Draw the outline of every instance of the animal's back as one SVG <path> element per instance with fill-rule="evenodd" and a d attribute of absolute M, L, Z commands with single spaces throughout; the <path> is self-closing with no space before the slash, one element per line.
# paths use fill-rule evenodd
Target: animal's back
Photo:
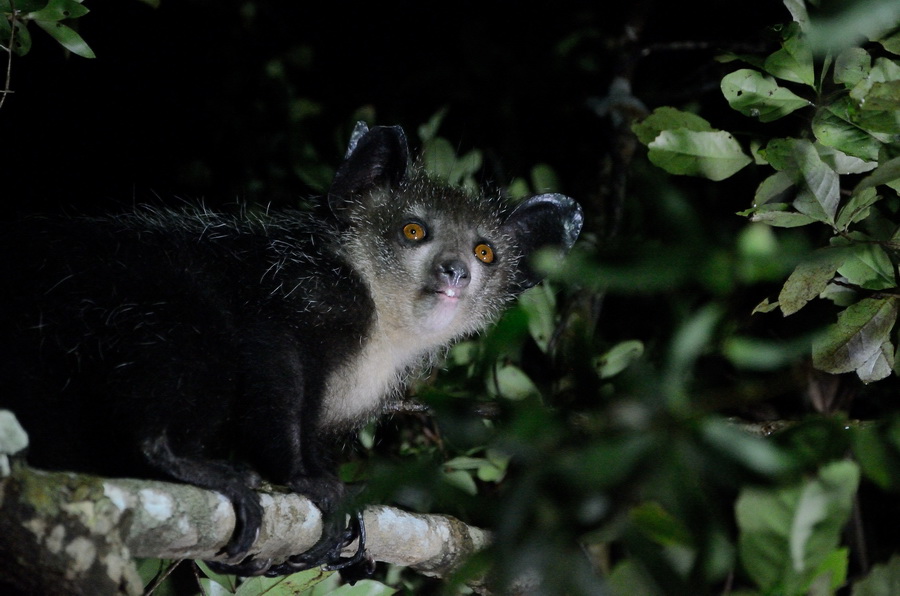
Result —
<path fill-rule="evenodd" d="M 34 436 L 29 458 L 35 465 L 112 474 L 146 474 L 135 438 L 165 431 L 175 443 L 190 443 L 190 451 L 217 458 L 241 450 L 238 420 L 262 401 L 250 393 L 259 368 L 279 366 L 272 354 L 285 349 L 318 361 L 303 374 L 308 385 L 323 384 L 314 371 L 327 369 L 330 360 L 349 358 L 369 325 L 366 290 L 353 273 L 330 249 L 332 230 L 296 211 L 279 217 L 222 216 L 203 212 L 148 211 L 144 214 L 102 218 L 36 218 L 8 226 L 2 235 L 4 285 L 0 320 L 0 407 L 11 407 Z"/>

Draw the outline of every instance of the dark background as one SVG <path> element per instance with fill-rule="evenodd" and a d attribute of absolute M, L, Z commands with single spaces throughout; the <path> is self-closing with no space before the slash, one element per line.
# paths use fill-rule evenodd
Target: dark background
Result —
<path fill-rule="evenodd" d="M 0 111 L 1 199 L 11 212 L 61 206 L 86 211 L 97 205 L 121 205 L 176 196 L 215 204 L 236 201 L 289 203 L 319 191 L 327 171 L 312 181 L 297 170 L 338 162 L 354 118 L 363 113 L 379 124 L 402 124 L 415 143 L 415 128 L 443 107 L 449 110 L 440 133 L 463 150 L 475 146 L 486 152 L 485 180 L 502 185 L 540 161 L 555 167 L 567 193 L 584 198 L 594 192 L 601 174 L 600 159 L 612 150 L 607 143 L 608 122 L 589 109 L 591 98 L 603 98 L 614 75 L 625 74 L 648 107 L 696 99 L 726 108 L 710 58 L 718 48 L 760 47 L 767 25 L 790 19 L 779 0 L 758 1 L 752 11 L 731 11 L 715 0 L 614 2 L 415 2 L 377 3 L 196 0 L 162 0 L 158 9 L 136 0 L 86 0 L 91 12 L 74 24 L 98 57 L 92 60 L 69 54 L 37 27 L 32 27 L 33 50 L 12 63 L 12 94 Z"/>

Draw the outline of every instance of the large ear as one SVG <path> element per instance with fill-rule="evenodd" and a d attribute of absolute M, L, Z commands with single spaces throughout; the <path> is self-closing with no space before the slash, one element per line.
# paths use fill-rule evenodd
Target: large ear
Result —
<path fill-rule="evenodd" d="M 406 178 L 409 155 L 406 137 L 401 127 L 397 126 L 386 127 L 381 125 L 370 130 L 364 122 L 359 121 L 353 131 L 344 160 L 338 169 L 328 192 L 328 206 L 339 219 L 346 220 L 346 210 L 352 202 L 353 198 L 375 187 L 384 186 L 393 187 L 398 185 Z"/>
<path fill-rule="evenodd" d="M 569 251 L 580 233 L 583 223 L 583 214 L 580 205 L 568 196 L 552 193 L 532 196 L 520 204 L 512 211 L 502 225 L 503 231 L 513 236 L 523 254 L 514 283 L 514 291 L 522 291 L 535 285 L 543 276 L 534 271 L 529 262 L 536 251 L 546 247 L 555 247 L 564 253 Z"/>

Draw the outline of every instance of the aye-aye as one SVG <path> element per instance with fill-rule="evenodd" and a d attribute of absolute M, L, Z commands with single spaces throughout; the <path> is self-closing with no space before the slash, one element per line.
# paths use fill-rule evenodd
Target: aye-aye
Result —
<path fill-rule="evenodd" d="M 177 480 L 218 491 L 233 502 L 238 523 L 226 551 L 236 561 L 251 548 L 261 524 L 261 506 L 254 490 L 261 478 L 310 497 L 326 513 L 334 510 L 344 493 L 322 445 L 373 417 L 400 390 L 407 375 L 456 340 L 484 328 L 512 298 L 540 280 L 527 259 L 542 246 L 570 249 L 583 226 L 579 204 L 561 194 L 541 194 L 511 207 L 496 198 L 477 196 L 436 183 L 409 161 L 406 139 L 401 127 L 368 127 L 359 123 L 320 211 L 223 215 L 200 209 L 165 210 L 145 208 L 109 217 L 33 217 L 3 226 L 0 319 L 0 407 L 12 410 L 30 435 L 29 463 L 43 468 Z M 268 561 L 249 570 L 272 573 Z M 285 573 L 299 566 L 272 568 Z"/>

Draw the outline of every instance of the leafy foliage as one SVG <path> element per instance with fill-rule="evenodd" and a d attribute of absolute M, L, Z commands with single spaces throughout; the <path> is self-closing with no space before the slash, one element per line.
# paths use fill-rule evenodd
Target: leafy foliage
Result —
<path fill-rule="evenodd" d="M 734 56 L 758 67 L 737 69 L 724 77 L 720 88 L 731 108 L 762 123 L 772 123 L 800 110 L 808 110 L 809 127 L 793 137 L 754 135 L 749 141 L 751 156 L 728 132 L 714 131 L 704 119 L 662 107 L 634 128 L 637 135 L 648 146 L 651 161 L 670 172 L 723 180 L 751 163 L 775 170 L 758 185 L 751 208 L 742 212 L 752 221 L 787 228 L 825 224 L 833 235 L 826 246 L 798 264 L 780 292 L 778 303 L 765 303 L 768 311 L 777 304 L 785 316 L 794 314 L 818 296 L 828 297 L 831 287 L 842 287 L 838 303 L 845 302 L 852 292 L 856 301 L 840 314 L 838 320 L 813 347 L 813 362 L 818 369 L 832 373 L 856 372 L 865 383 L 882 379 L 898 369 L 894 356 L 897 289 L 895 241 L 897 191 L 900 187 L 900 65 L 894 58 L 889 34 L 878 38 L 879 44 L 866 48 L 851 46 L 817 60 L 808 38 L 812 26 L 801 3 L 793 3 L 796 22 L 782 29 L 781 48 L 763 59 Z M 693 139 L 692 143 L 674 143 L 673 139 Z"/>
<path fill-rule="evenodd" d="M 70 26 L 71 21 L 87 14 L 89 10 L 82 4 L 83 0 L 2 0 L 0 6 L 0 39 L 4 48 L 11 48 L 16 55 L 23 56 L 31 50 L 32 41 L 28 24 L 33 23 L 52 37 L 67 50 L 77 55 L 87 58 L 94 58 L 95 54 L 75 29 Z"/>
<path fill-rule="evenodd" d="M 490 580 L 502 584 L 537 577 L 541 594 L 893 594 L 900 574 L 895 525 L 900 480 L 900 418 L 896 402 L 898 247 L 900 173 L 897 2 L 884 0 L 810 13 L 804 0 L 786 0 L 791 23 L 778 27 L 776 48 L 755 55 L 740 49 L 721 55 L 715 95 L 725 114 L 695 97 L 677 107 L 659 107 L 631 127 L 649 159 L 624 160 L 628 144 L 618 136 L 613 171 L 627 166 L 628 191 L 618 237 L 597 223 L 607 190 L 577 194 L 574 180 L 595 180 L 597 143 L 555 155 L 509 167 L 518 177 L 499 190 L 513 198 L 535 191 L 566 191 L 581 200 L 590 219 L 584 238 L 564 265 L 549 265 L 550 281 L 526 293 L 489 334 L 454 346 L 436 377 L 418 382 L 412 391 L 431 411 L 401 412 L 363 431 L 342 472 L 345 479 L 365 481 L 367 500 L 450 514 L 495 531 L 494 546 L 443 586 L 399 569 L 379 569 L 375 580 L 358 584 L 360 592 L 465 593 L 464 582 L 491 570 Z M 274 173 L 322 192 L 348 128 L 355 119 L 395 123 L 382 105 L 346 109 L 318 145 L 311 140 L 331 107 L 291 80 L 301 79 L 313 60 L 310 48 L 288 48 L 265 62 L 261 80 L 276 97 L 267 107 L 292 163 Z M 416 120 L 425 166 L 454 184 L 472 187 L 480 177 L 506 182 L 493 147 L 456 149 L 460 135 L 450 130 L 456 105 L 429 118 Z M 281 579 L 237 582 L 200 568 L 205 593 L 350 592 L 336 577 L 312 572 Z M 601 69 L 596 31 L 571 23 L 553 58 L 560 73 L 588 72 L 593 86 Z M 615 84 L 596 114 L 627 122 L 657 90 Z M 526 111 L 528 124 L 552 118 L 550 109 Z M 28 22 L 7 17 L 4 21 L 25 39 Z M 808 362 L 831 374 L 850 373 L 868 386 L 810 369 Z M 512 102 L 499 102 L 489 117 L 501 121 Z M 248 189 L 276 185 L 256 172 Z M 196 577 L 183 589 L 157 593 L 197 593 Z M 856 392 L 854 417 L 849 419 L 846 394 Z M 233 143 L 255 154 L 269 145 Z M 474 52 L 478 65 L 490 63 L 490 52 Z M 442 99 L 452 77 L 439 75 Z M 539 142 L 509 134 L 512 144 Z M 590 171 L 575 153 L 589 153 Z M 593 131 L 589 113 L 578 125 Z"/>

